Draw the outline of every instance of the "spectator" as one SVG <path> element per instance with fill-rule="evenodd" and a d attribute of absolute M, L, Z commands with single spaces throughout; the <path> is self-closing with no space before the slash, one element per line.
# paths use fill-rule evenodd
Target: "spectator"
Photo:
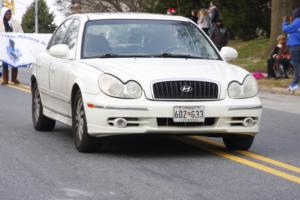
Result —
<path fill-rule="evenodd" d="M 199 13 L 199 19 L 197 23 L 200 28 L 202 28 L 203 31 L 208 35 L 209 35 L 209 31 L 211 27 L 211 21 L 207 10 L 205 9 L 201 9 Z"/>
<path fill-rule="evenodd" d="M 12 13 L 10 9 L 4 7 L 1 9 L 0 26 L 0 33 L 5 32 L 23 32 L 21 25 L 16 21 L 17 20 L 12 19 Z M 8 84 L 9 71 L 8 68 L 9 67 L 7 63 L 3 62 L 2 61 L 3 75 L 3 80 L 1 84 L 4 85 Z M 16 68 L 12 68 L 11 71 L 12 82 L 15 84 L 19 84 L 20 83 L 17 79 L 18 69 Z"/>
<path fill-rule="evenodd" d="M 288 17 L 284 17 L 282 27 L 283 32 L 284 32 L 288 34 L 287 45 L 288 45 L 291 56 L 291 64 L 293 65 L 294 69 L 294 76 L 292 81 L 288 88 L 290 92 L 291 91 L 295 91 L 298 87 L 299 89 L 300 71 L 300 8 L 298 8 L 293 11 L 291 20 L 288 20 Z"/>
<path fill-rule="evenodd" d="M 197 24 L 198 20 L 198 15 L 197 11 L 194 11 L 194 9 L 191 13 L 191 20 Z"/>
<path fill-rule="evenodd" d="M 167 15 L 175 15 L 176 13 L 176 9 L 174 8 L 169 8 L 167 11 Z"/>
<path fill-rule="evenodd" d="M 220 14 L 219 10 L 216 5 L 215 1 L 213 1 L 210 3 L 209 14 L 211 21 L 212 24 L 218 23 L 217 22 L 220 18 Z"/>
<path fill-rule="evenodd" d="M 290 63 L 290 55 L 288 49 L 286 45 L 286 39 L 285 35 L 279 35 L 277 38 L 277 44 L 273 50 L 269 59 L 268 60 L 268 78 L 274 77 L 275 78 L 288 78 L 288 74 L 287 73 Z"/>
<path fill-rule="evenodd" d="M 212 41 L 213 41 L 219 50 L 222 50 L 220 49 L 228 44 L 228 40 L 229 36 L 227 28 L 224 27 L 223 22 L 222 20 L 218 20 L 213 26 L 211 36 Z"/>

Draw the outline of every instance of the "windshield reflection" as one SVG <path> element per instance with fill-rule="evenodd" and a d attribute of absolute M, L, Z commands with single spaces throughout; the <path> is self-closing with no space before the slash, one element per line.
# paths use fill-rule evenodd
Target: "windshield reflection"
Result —
<path fill-rule="evenodd" d="M 154 20 L 95 20 L 87 23 L 85 31 L 83 47 L 83 58 L 93 58 L 98 57 L 102 58 L 117 57 L 163 57 L 205 59 L 219 59 L 219 57 L 215 50 L 201 32 L 190 22 Z"/>

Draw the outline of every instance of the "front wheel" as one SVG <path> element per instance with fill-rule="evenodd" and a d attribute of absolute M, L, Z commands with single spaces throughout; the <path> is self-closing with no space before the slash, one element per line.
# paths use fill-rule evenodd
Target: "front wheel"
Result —
<path fill-rule="evenodd" d="M 36 83 L 34 83 L 32 87 L 32 117 L 34 128 L 39 131 L 52 131 L 55 127 L 55 125 L 56 121 L 51 119 L 47 117 L 43 114 L 43 107 L 39 91 L 38 87 Z"/>
<path fill-rule="evenodd" d="M 232 150 L 249 150 L 252 145 L 254 140 L 254 136 L 246 135 L 228 135 L 223 137 L 223 141 L 227 149 Z"/>
<path fill-rule="evenodd" d="M 96 147 L 96 138 L 92 137 L 93 136 L 88 135 L 87 128 L 87 123 L 84 108 L 84 106 L 81 93 L 82 92 L 78 91 L 75 96 L 73 103 L 72 110 L 72 125 L 73 137 L 75 146 L 79 152 L 86 153 L 94 151 Z"/>

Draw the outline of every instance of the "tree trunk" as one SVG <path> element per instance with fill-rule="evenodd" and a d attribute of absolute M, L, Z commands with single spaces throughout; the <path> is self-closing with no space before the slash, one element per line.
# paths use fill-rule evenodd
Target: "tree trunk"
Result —
<path fill-rule="evenodd" d="M 266 53 L 269 54 L 276 44 L 276 39 L 278 35 L 282 34 L 281 26 L 282 24 L 282 20 L 283 16 L 291 16 L 292 12 L 292 10 L 300 6 L 300 0 L 272 0 L 271 5 L 271 32 L 269 44 L 267 49 Z"/>

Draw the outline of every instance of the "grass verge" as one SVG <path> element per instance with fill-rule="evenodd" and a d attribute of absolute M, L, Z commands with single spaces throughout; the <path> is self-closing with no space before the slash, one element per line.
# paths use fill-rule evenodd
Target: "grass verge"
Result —
<path fill-rule="evenodd" d="M 276 87 L 284 88 L 288 88 L 289 85 L 291 81 L 291 79 L 276 79 L 278 80 L 263 78 L 265 79 L 261 79 L 257 80 L 258 84 L 264 86 L 268 86 L 269 88 Z"/>
<path fill-rule="evenodd" d="M 266 72 L 266 63 L 267 57 L 265 54 L 266 48 L 268 44 L 268 38 L 261 38 L 254 40 L 248 41 L 234 40 L 229 42 L 229 45 L 237 50 L 239 54 L 238 59 L 232 63 L 240 66 L 251 72 L 255 71 Z"/>

